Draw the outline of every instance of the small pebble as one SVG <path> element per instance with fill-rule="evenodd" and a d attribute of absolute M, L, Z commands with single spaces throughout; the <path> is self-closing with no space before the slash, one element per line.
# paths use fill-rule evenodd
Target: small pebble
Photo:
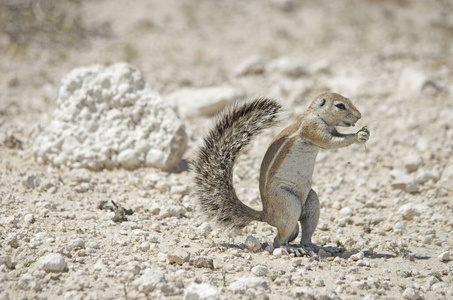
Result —
<path fill-rule="evenodd" d="M 254 236 L 248 235 L 244 243 L 245 247 L 250 251 L 255 252 L 259 251 L 261 248 L 261 244 Z"/>
<path fill-rule="evenodd" d="M 352 216 L 353 214 L 353 210 L 349 207 L 345 207 L 340 210 L 340 214 L 344 216 Z"/>
<path fill-rule="evenodd" d="M 318 277 L 316 279 L 315 277 L 314 284 L 316 286 L 322 287 L 325 286 L 324 280 L 322 278 Z"/>
<path fill-rule="evenodd" d="M 213 259 L 205 257 L 196 257 L 192 262 L 193 266 L 196 268 L 208 268 L 214 270 L 214 266 Z"/>
<path fill-rule="evenodd" d="M 268 268 L 266 266 L 260 265 L 254 266 L 251 270 L 252 273 L 257 276 L 266 276 L 268 273 Z"/>
<path fill-rule="evenodd" d="M 142 251 L 148 251 L 150 248 L 150 243 L 146 242 L 144 242 L 139 245 L 141 246 L 139 246 Z"/>
<path fill-rule="evenodd" d="M 28 224 L 33 224 L 35 221 L 35 215 L 31 213 L 24 216 L 24 221 Z"/>
<path fill-rule="evenodd" d="M 183 250 L 175 250 L 175 252 L 167 254 L 167 257 L 170 264 L 175 263 L 179 265 L 181 265 L 185 262 L 188 262 L 190 258 L 190 253 L 187 252 Z"/>
<path fill-rule="evenodd" d="M 406 288 L 402 295 L 403 299 L 412 300 L 422 299 L 419 293 L 419 292 L 412 288 Z"/>
<path fill-rule="evenodd" d="M 281 248 L 277 248 L 273 250 L 273 255 L 277 258 L 279 258 L 283 256 L 284 255 L 288 255 L 288 253 L 285 249 Z"/>
<path fill-rule="evenodd" d="M 448 251 L 444 252 L 443 252 L 438 256 L 438 260 L 441 262 L 448 262 L 450 259 L 450 255 Z"/>
<path fill-rule="evenodd" d="M 60 272 L 64 271 L 67 267 L 67 265 L 65 259 L 61 254 L 55 253 L 50 253 L 52 254 L 47 254 L 47 255 L 40 258 L 37 263 L 38 268 L 48 272 Z"/>

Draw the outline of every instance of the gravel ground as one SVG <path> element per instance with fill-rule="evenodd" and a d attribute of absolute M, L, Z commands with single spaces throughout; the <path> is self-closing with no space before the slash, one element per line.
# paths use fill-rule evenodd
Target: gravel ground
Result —
<path fill-rule="evenodd" d="M 33 27 L 17 27 L 18 21 L 1 19 L 0 49 L 3 53 L 0 62 L 0 299 L 289 299 L 453 299 L 453 126 L 453 7 L 450 1 L 300 1 L 289 0 L 249 1 L 132 1 L 128 2 L 99 0 L 71 2 L 73 6 L 56 11 L 62 15 L 60 24 L 46 23 L 50 0 L 33 7 L 33 22 L 44 29 L 34 34 Z M 345 251 L 337 257 L 316 256 L 297 258 L 280 251 L 270 252 L 265 249 L 275 236 L 275 228 L 263 223 L 252 223 L 239 233 L 228 236 L 198 215 L 191 192 L 192 175 L 188 168 L 192 155 L 213 118 L 201 112 L 183 116 L 188 136 L 188 148 L 177 168 L 169 172 L 148 168 L 93 171 L 39 164 L 32 150 L 35 138 L 52 120 L 61 78 L 74 68 L 127 61 L 141 70 L 146 80 L 163 98 L 182 89 L 229 85 L 251 98 L 264 95 L 281 99 L 288 107 L 288 123 L 304 110 L 315 96 L 324 91 L 338 92 L 351 99 L 363 115 L 356 129 L 367 124 L 372 136 L 366 145 L 319 152 L 313 186 L 321 201 L 321 219 L 313 238 L 316 244 L 341 247 Z M 258 137 L 240 158 L 235 173 L 235 184 L 238 195 L 248 205 L 259 208 L 258 174 L 261 160 L 268 143 L 282 128 L 273 128 Z M 7 2 L 0 9 L 16 5 Z"/>

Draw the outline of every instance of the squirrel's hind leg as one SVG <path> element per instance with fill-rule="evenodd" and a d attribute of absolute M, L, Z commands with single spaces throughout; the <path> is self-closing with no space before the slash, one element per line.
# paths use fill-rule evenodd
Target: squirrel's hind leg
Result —
<path fill-rule="evenodd" d="M 311 189 L 308 195 L 304 205 L 302 209 L 301 215 L 299 220 L 301 224 L 302 230 L 301 245 L 306 246 L 312 246 L 313 244 L 311 240 L 318 223 L 320 214 L 320 206 L 318 197 L 315 191 Z"/>
<path fill-rule="evenodd" d="M 312 243 L 312 236 L 317 226 L 319 220 L 320 212 L 320 206 L 318 197 L 315 191 L 311 189 L 307 197 L 307 199 L 302 209 L 300 220 L 302 230 L 301 245 L 303 247 L 310 250 L 311 252 L 318 253 L 319 249 L 322 249 L 331 254 L 332 255 L 341 251 L 335 247 L 324 247 L 318 246 Z"/>
<path fill-rule="evenodd" d="M 268 207 L 267 214 L 265 212 L 265 221 L 272 225 L 277 227 L 278 232 L 273 244 L 274 248 L 283 247 L 288 253 L 292 253 L 296 256 L 310 255 L 309 251 L 298 245 L 290 245 L 289 243 L 297 237 L 299 233 L 299 227 L 298 223 L 302 211 L 302 207 L 300 199 L 288 189 L 282 188 L 272 194 L 272 206 Z M 275 207 L 279 209 L 271 209 Z M 285 215 L 285 219 L 281 217 Z"/>

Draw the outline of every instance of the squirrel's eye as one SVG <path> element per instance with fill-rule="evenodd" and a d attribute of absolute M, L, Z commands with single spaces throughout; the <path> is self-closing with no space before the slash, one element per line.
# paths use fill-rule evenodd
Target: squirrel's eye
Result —
<path fill-rule="evenodd" d="M 342 110 L 346 110 L 346 108 L 344 104 L 340 103 L 341 104 L 336 104 L 335 106 L 340 109 Z"/>

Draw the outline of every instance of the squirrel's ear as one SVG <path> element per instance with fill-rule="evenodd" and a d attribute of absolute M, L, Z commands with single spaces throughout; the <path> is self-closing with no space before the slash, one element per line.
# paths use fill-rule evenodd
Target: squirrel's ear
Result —
<path fill-rule="evenodd" d="M 321 100 L 319 104 L 319 107 L 323 107 L 325 105 L 326 101 L 324 98 L 322 99 Z"/>

